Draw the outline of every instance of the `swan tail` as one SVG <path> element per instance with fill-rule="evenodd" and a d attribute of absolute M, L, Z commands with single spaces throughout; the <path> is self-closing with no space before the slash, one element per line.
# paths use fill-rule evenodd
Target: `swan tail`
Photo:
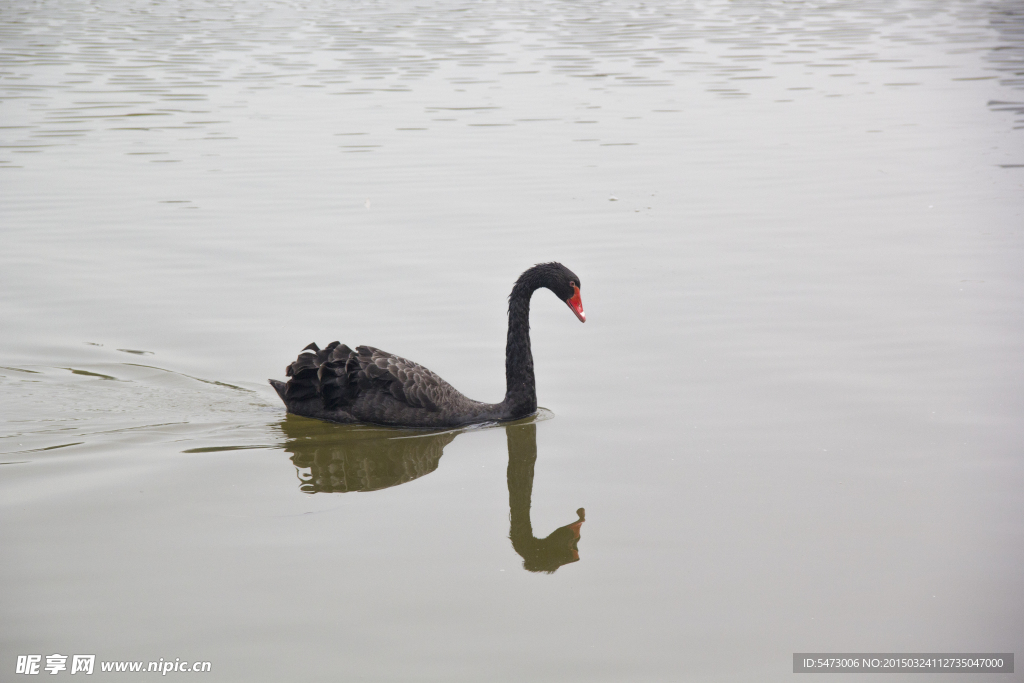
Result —
<path fill-rule="evenodd" d="M 278 380 L 270 379 L 268 381 L 275 390 L 283 402 L 287 403 L 286 394 L 287 388 L 287 384 Z"/>
<path fill-rule="evenodd" d="M 355 353 L 346 345 L 342 344 L 332 347 L 328 347 L 331 351 L 318 368 L 317 375 L 320 391 L 325 407 L 330 410 L 351 405 L 359 393 L 358 376 L 360 365 Z"/>
<path fill-rule="evenodd" d="M 319 382 L 317 376 L 317 371 L 320 364 L 319 356 L 324 353 L 314 344 L 309 344 L 299 355 L 296 360 L 287 366 L 286 375 L 290 378 L 286 386 L 284 400 L 287 406 L 296 401 L 303 401 L 319 396 Z"/>
<path fill-rule="evenodd" d="M 309 344 L 292 363 L 287 366 L 285 373 L 290 378 L 286 384 L 272 382 L 285 404 L 289 406 L 296 402 L 305 401 L 318 398 L 323 400 L 326 407 L 333 408 L 343 404 L 338 401 L 347 397 L 346 392 L 339 392 L 334 385 L 338 384 L 333 371 L 339 360 L 343 366 L 346 358 L 352 355 L 351 349 L 336 340 L 322 350 L 314 343 Z M 327 394 L 324 393 L 325 384 L 328 385 Z M 283 393 L 279 385 L 283 384 L 284 388 Z"/>

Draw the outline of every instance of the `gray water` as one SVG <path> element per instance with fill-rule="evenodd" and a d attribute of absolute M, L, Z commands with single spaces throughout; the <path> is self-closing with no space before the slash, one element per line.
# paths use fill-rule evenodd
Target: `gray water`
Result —
<path fill-rule="evenodd" d="M 0 678 L 14 678 L 17 655 L 96 654 L 96 680 L 152 679 L 154 674 L 100 673 L 100 661 L 211 661 L 205 681 L 791 681 L 793 652 L 1024 652 L 1024 8 L 1014 0 L 794 2 L 703 1 L 179 2 L 0 1 Z M 428 434 L 324 424 L 287 415 L 268 385 L 309 341 L 373 345 L 425 364 L 470 397 L 495 402 L 504 394 L 505 301 L 513 280 L 531 263 L 559 259 L 582 277 L 585 326 L 544 290 L 533 299 L 532 332 L 541 414 L 521 424 Z"/>

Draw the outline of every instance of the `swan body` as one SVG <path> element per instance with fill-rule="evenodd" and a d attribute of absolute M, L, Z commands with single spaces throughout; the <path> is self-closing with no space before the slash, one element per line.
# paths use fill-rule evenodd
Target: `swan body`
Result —
<path fill-rule="evenodd" d="M 429 369 L 399 356 L 368 346 L 359 346 L 354 350 L 336 340 L 322 350 L 314 343 L 308 345 L 286 369 L 287 381 L 269 380 L 291 414 L 344 423 L 362 422 L 388 426 L 441 429 L 481 422 L 515 420 L 535 413 L 537 406 L 533 361 L 529 335 L 529 306 L 533 292 L 540 288 L 548 288 L 569 306 L 581 321 L 586 322 L 581 300 L 579 278 L 563 265 L 554 262 L 535 265 L 518 278 L 509 297 L 506 355 L 506 396 L 500 403 L 489 404 L 469 399 Z"/>

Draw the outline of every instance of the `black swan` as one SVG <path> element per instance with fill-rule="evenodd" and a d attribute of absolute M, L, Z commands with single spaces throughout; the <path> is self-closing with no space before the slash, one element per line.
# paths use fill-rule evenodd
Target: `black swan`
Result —
<path fill-rule="evenodd" d="M 369 346 L 359 346 L 354 350 L 336 341 L 321 349 L 313 342 L 286 369 L 289 382 L 269 380 L 285 404 L 288 412 L 302 416 L 342 423 L 362 422 L 390 426 L 444 429 L 473 423 L 519 419 L 535 412 L 537 407 L 534 371 L 529 332 L 530 301 L 534 290 L 548 288 L 571 308 L 581 322 L 586 322 L 580 295 L 580 279 L 562 264 L 553 262 L 534 265 L 518 278 L 509 297 L 506 355 L 506 395 L 501 403 L 489 404 L 469 399 L 427 368 L 400 357 Z"/>

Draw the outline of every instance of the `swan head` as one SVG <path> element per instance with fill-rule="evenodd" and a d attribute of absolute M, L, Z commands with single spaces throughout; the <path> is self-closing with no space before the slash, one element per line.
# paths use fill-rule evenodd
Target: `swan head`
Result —
<path fill-rule="evenodd" d="M 541 287 L 549 289 L 561 300 L 565 302 L 581 322 L 585 322 L 586 318 L 581 299 L 581 282 L 578 276 L 559 262 L 549 262 L 535 265 L 520 276 L 517 287 L 521 284 L 527 285 L 530 291 Z"/>
<path fill-rule="evenodd" d="M 581 322 L 585 322 L 586 318 L 581 299 L 581 282 L 578 276 L 560 263 L 552 263 L 551 265 L 556 266 L 555 281 L 555 286 L 548 285 L 556 295 L 565 302 Z"/>

